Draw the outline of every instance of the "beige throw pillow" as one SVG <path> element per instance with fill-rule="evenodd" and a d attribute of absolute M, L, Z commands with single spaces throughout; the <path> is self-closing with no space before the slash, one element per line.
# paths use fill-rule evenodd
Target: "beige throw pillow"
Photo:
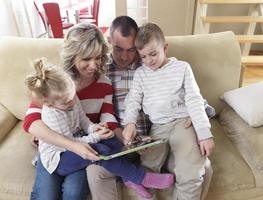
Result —
<path fill-rule="evenodd" d="M 262 125 L 263 125 L 263 81 L 258 83 L 249 85 L 248 86 L 229 91 L 225 93 L 224 93 L 222 97 L 225 102 L 233 108 L 240 117 L 252 127 L 258 127 Z"/>

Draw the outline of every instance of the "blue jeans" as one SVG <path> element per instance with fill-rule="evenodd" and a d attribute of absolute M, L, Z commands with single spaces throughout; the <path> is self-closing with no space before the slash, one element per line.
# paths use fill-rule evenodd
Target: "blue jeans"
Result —
<path fill-rule="evenodd" d="M 85 159 L 74 153 L 69 151 L 62 153 L 61 155 L 59 164 L 55 172 L 61 175 L 68 175 L 74 172 L 85 168 L 91 164 L 96 164 L 102 166 L 110 172 L 122 178 L 124 182 L 130 181 L 136 184 L 141 184 L 145 175 L 145 171 L 142 167 L 138 167 L 128 161 L 124 156 L 115 158 L 108 160 L 100 160 L 95 162 Z M 109 155 L 116 152 L 120 151 L 122 145 L 117 138 L 111 138 L 113 139 L 103 140 L 100 143 L 90 144 L 92 148 L 102 155 Z"/>
<path fill-rule="evenodd" d="M 36 171 L 36 176 L 35 181 L 31 195 L 31 200 L 62 200 L 60 199 L 67 200 L 86 200 L 89 192 L 87 179 L 86 170 L 84 169 L 77 171 L 66 176 L 61 176 L 55 173 L 51 174 L 48 173 L 42 164 L 40 157 L 37 162 Z"/>

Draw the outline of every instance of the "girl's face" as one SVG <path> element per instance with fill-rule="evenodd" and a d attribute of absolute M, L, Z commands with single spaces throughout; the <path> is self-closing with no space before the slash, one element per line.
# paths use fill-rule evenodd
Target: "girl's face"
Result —
<path fill-rule="evenodd" d="M 59 97 L 56 95 L 51 95 L 51 98 L 49 99 L 51 103 L 47 104 L 50 106 L 59 110 L 66 111 L 72 108 L 75 104 L 76 93 L 74 92 L 69 92 L 71 93 L 67 93 L 63 95 L 59 95 Z"/>
<path fill-rule="evenodd" d="M 140 50 L 138 50 L 140 57 L 143 63 L 144 64 L 151 69 L 155 71 L 156 70 L 166 64 L 167 60 L 166 51 L 167 53 L 167 44 L 164 45 L 159 42 L 155 40 L 152 40 L 147 44 Z"/>
<path fill-rule="evenodd" d="M 80 59 L 76 59 L 75 64 L 75 65 L 79 72 L 81 78 L 87 79 L 88 78 L 93 78 L 95 74 L 96 70 L 97 72 L 101 66 L 102 58 L 101 54 L 97 55 L 94 55 L 90 57 Z"/>

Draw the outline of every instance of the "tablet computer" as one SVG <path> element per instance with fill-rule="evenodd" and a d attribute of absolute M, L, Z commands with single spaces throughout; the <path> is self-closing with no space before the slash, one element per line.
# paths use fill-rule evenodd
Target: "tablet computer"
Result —
<path fill-rule="evenodd" d="M 104 160 L 107 160 L 121 156 L 134 152 L 147 148 L 162 144 L 163 143 L 165 143 L 166 139 L 156 139 L 158 140 L 144 141 L 143 141 L 124 146 L 121 151 L 110 155 L 99 155 L 100 158 Z"/>

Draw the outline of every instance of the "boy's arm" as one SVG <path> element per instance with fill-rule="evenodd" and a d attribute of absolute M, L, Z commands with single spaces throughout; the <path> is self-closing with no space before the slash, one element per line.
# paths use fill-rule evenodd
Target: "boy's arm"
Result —
<path fill-rule="evenodd" d="M 186 106 L 190 116 L 197 135 L 199 141 L 207 139 L 213 137 L 211 132 L 210 129 L 211 126 L 208 118 L 205 111 L 204 105 L 204 101 L 200 93 L 200 91 L 195 79 L 193 73 L 189 64 L 186 64 L 186 66 L 184 78 L 185 101 Z"/>
<path fill-rule="evenodd" d="M 133 81 L 132 86 L 127 96 L 126 96 L 124 104 L 125 104 L 125 111 L 124 118 L 123 122 L 125 127 L 122 133 L 124 138 L 124 143 L 126 144 L 134 138 L 136 134 L 136 126 L 135 126 L 140 109 L 141 111 L 143 97 L 142 84 L 142 80 L 141 78 L 138 70 L 136 70 L 134 74 L 134 78 Z"/>

